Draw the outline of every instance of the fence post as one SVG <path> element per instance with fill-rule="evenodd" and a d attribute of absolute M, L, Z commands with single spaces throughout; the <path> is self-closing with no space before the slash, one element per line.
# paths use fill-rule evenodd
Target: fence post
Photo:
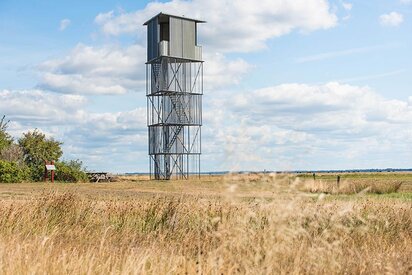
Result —
<path fill-rule="evenodd" d="M 54 183 L 55 170 L 51 170 L 51 183 Z M 54 165 L 55 164 L 54 161 L 51 161 L 51 164 Z"/>

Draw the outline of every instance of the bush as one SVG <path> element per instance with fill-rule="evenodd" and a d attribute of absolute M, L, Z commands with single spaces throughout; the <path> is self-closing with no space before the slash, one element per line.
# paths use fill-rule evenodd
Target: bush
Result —
<path fill-rule="evenodd" d="M 30 175 L 29 170 L 26 166 L 19 166 L 16 162 L 12 162 L 0 160 L 0 182 L 3 183 L 16 183 L 21 182 L 28 179 Z"/>
<path fill-rule="evenodd" d="M 44 163 L 42 164 L 33 164 L 28 166 L 29 168 L 30 173 L 30 177 L 32 181 L 37 181 L 35 182 L 43 181 L 44 179 L 44 175 L 45 167 Z"/>
<path fill-rule="evenodd" d="M 70 160 L 72 161 L 67 161 L 57 162 L 56 165 L 55 179 L 58 181 L 67 182 L 87 182 L 88 180 L 87 174 L 85 173 L 83 168 L 82 167 L 82 162 L 78 160 Z"/>

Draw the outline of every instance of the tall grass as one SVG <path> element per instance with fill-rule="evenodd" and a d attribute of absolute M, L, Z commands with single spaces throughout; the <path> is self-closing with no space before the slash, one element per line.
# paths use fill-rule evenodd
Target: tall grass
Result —
<path fill-rule="evenodd" d="M 239 184 L 239 188 L 253 187 L 258 181 L 242 182 L 233 178 L 224 179 L 228 189 L 224 196 L 155 195 L 123 200 L 108 196 L 95 201 L 75 192 L 48 192 L 30 199 L 0 201 L 0 274 L 85 274 L 94 273 L 141 274 L 188 273 L 217 274 L 244 273 L 265 274 L 374 273 L 406 274 L 412 272 L 412 207 L 410 202 L 394 201 L 370 198 L 362 198 L 352 202 L 313 200 L 294 192 L 286 196 L 277 196 L 289 183 L 284 177 L 279 184 L 276 177 L 261 178 L 261 183 L 276 193 L 271 199 L 257 196 L 240 198 L 232 195 L 237 192 L 233 185 Z"/>
<path fill-rule="evenodd" d="M 306 179 L 302 185 L 301 183 L 301 190 L 316 193 L 339 194 L 347 194 L 366 193 L 381 194 L 394 193 L 398 191 L 404 182 L 400 180 L 388 180 L 366 179 L 356 179 L 344 180 L 339 182 L 336 180 L 310 180 Z"/>

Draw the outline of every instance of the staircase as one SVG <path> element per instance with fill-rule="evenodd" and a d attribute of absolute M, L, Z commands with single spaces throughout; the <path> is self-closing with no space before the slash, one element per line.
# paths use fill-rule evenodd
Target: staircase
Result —
<path fill-rule="evenodd" d="M 159 91 L 160 85 L 160 64 L 154 64 L 151 66 L 152 70 L 152 76 L 155 80 L 154 82 L 156 87 L 155 91 Z M 153 84 L 153 81 L 152 82 Z"/>
<path fill-rule="evenodd" d="M 181 103 L 178 102 L 176 96 L 173 95 L 169 97 L 172 103 L 174 109 L 176 113 L 178 123 L 180 123 L 180 124 L 184 122 L 183 117 L 184 114 L 185 116 L 184 108 Z M 178 125 L 175 132 L 174 132 L 172 137 L 168 144 L 167 149 L 166 147 L 166 152 L 170 152 L 171 149 L 173 145 L 176 141 L 179 135 L 183 128 L 183 125 Z"/>

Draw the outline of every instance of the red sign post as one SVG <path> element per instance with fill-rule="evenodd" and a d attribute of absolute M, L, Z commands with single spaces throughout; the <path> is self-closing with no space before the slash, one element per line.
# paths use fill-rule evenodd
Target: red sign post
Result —
<path fill-rule="evenodd" d="M 54 183 L 54 177 L 56 168 L 54 164 L 54 161 L 51 161 L 50 163 L 47 161 L 45 161 L 44 179 L 45 182 L 47 182 L 48 178 L 48 173 L 50 170 L 51 178 L 51 182 Z"/>

